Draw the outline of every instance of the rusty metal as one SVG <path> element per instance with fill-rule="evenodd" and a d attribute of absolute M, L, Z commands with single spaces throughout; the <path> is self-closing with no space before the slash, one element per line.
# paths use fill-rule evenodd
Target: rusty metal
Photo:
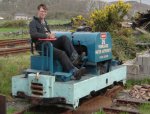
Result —
<path fill-rule="evenodd" d="M 136 104 L 134 105 L 146 104 L 150 103 L 150 102 L 139 101 L 135 100 L 127 99 L 116 99 L 117 104 L 118 103 L 129 104 L 133 105 Z"/>
<path fill-rule="evenodd" d="M 6 97 L 2 95 L 0 95 L 0 114 L 6 114 Z"/>
<path fill-rule="evenodd" d="M 100 96 L 100 95 L 85 101 L 85 102 L 80 105 L 76 110 L 69 114 L 91 114 L 91 113 L 99 111 L 100 107 L 108 107 L 112 105 L 113 97 L 115 97 L 118 93 L 119 92 L 124 89 L 122 88 L 124 87 L 119 86 L 115 86 L 111 89 L 107 90 L 105 94 L 102 96 Z"/>
<path fill-rule="evenodd" d="M 25 46 L 25 44 L 29 44 L 29 39 L 20 39 L 22 40 L 14 39 L 9 39 L 7 40 L 0 40 L 0 49 L 1 47 L 0 52 L 0 56 L 7 56 L 5 55 L 20 53 L 30 51 L 30 46 L 26 47 L 13 48 L 9 48 L 9 47 L 20 46 L 18 45 L 22 46 Z"/>
<path fill-rule="evenodd" d="M 8 49 L 0 50 L 0 56 L 5 56 L 11 54 L 21 53 L 25 52 L 30 51 L 30 47 L 22 47 L 20 48 L 14 48 Z"/>
<path fill-rule="evenodd" d="M 125 109 L 121 109 L 108 107 L 104 107 L 103 110 L 103 111 L 108 112 L 112 112 L 116 114 L 124 113 L 133 114 L 140 114 L 139 111 L 133 110 L 134 109 L 131 110 L 127 109 L 129 110 Z"/>
<path fill-rule="evenodd" d="M 37 95 L 43 95 L 44 92 L 40 90 L 32 90 L 32 94 Z"/>
<path fill-rule="evenodd" d="M 116 94 L 123 90 L 123 87 L 121 86 L 114 86 L 113 88 L 108 90 L 105 94 L 105 96 L 113 98 L 117 95 Z"/>
<path fill-rule="evenodd" d="M 31 83 L 31 90 L 33 95 L 40 96 L 44 94 L 43 89 L 43 85 L 38 83 Z"/>
<path fill-rule="evenodd" d="M 31 89 L 43 90 L 43 87 L 38 85 L 31 85 Z"/>
<path fill-rule="evenodd" d="M 103 111 L 108 112 L 115 114 L 125 113 L 132 114 L 140 114 L 140 113 L 137 108 L 138 105 L 145 104 L 149 104 L 149 102 L 141 101 L 137 101 L 129 99 L 115 99 L 114 101 L 116 102 L 110 107 L 105 107 L 104 106 Z"/>
<path fill-rule="evenodd" d="M 15 114 L 24 114 L 25 112 L 25 110 L 23 110 L 18 112 L 12 113 Z"/>
<path fill-rule="evenodd" d="M 75 110 L 74 110 L 72 114 L 90 114 L 96 112 L 101 108 L 99 107 L 104 107 L 105 105 L 105 107 L 113 105 L 112 104 L 112 99 L 110 97 L 102 96 L 99 96 L 95 97 L 91 99 L 86 101 L 82 104 Z"/>
<path fill-rule="evenodd" d="M 8 40 L 0 40 L 0 47 L 2 48 L 3 47 L 16 46 L 25 44 L 29 44 L 29 39 L 25 39 L 19 40 L 15 39 L 12 39 Z"/>
<path fill-rule="evenodd" d="M 114 93 L 116 93 L 116 94 L 121 90 L 120 87 L 116 87 L 116 86 L 113 88 L 108 90 L 106 95 L 108 96 L 105 96 L 105 93 L 103 96 L 97 95 L 99 96 L 92 97 L 90 96 L 86 98 L 81 102 L 80 101 L 80 106 L 75 110 L 70 109 L 66 109 L 65 107 L 66 106 L 62 104 L 62 106 L 65 106 L 63 107 L 58 106 L 60 105 L 54 107 L 50 105 L 47 109 L 43 107 L 42 109 L 41 107 L 42 111 L 38 109 L 41 109 L 39 108 L 34 108 L 34 110 L 30 109 L 27 110 L 31 110 L 29 111 L 40 114 L 51 114 L 53 112 L 58 112 L 60 114 L 91 114 L 100 110 L 100 106 L 101 108 L 104 107 L 109 107 L 111 106 L 113 102 L 112 103 L 113 99 L 110 97 L 114 96 Z M 55 101 L 63 101 L 63 99 L 65 100 L 64 98 L 46 99 L 42 99 L 33 97 L 31 98 L 30 98 L 32 103 L 35 105 L 39 104 L 41 105 L 47 103 L 51 102 L 52 104 L 56 102 L 52 102 L 52 100 Z M 22 113 L 16 113 L 19 114 L 24 114 Z M 109 96 L 108 94 L 109 92 Z"/>
<path fill-rule="evenodd" d="M 115 114 L 119 114 L 125 112 L 123 113 L 134 114 L 140 114 L 140 112 L 138 110 L 138 106 L 142 104 L 149 104 L 149 102 L 133 100 L 129 99 L 115 99 L 114 101 L 116 102 L 110 107 L 105 107 L 102 109 L 106 112 L 110 112 L 112 114 L 112 113 Z"/>

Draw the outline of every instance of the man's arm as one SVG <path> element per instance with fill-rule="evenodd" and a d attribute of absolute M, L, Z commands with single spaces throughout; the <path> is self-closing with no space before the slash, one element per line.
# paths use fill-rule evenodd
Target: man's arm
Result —
<path fill-rule="evenodd" d="M 29 25 L 30 32 L 29 30 L 30 34 L 30 36 L 35 39 L 42 38 L 47 38 L 48 37 L 47 34 L 41 33 L 40 34 L 37 30 L 35 21 L 31 21 Z"/>

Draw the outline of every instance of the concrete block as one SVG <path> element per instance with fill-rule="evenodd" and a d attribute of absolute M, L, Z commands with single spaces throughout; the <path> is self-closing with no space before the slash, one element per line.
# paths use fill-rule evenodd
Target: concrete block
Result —
<path fill-rule="evenodd" d="M 139 65 L 143 65 L 143 57 L 144 56 L 140 55 L 136 57 L 136 64 Z"/>
<path fill-rule="evenodd" d="M 145 55 L 144 57 L 143 55 L 143 65 L 146 66 L 150 66 L 150 56 L 149 55 Z"/>
<path fill-rule="evenodd" d="M 147 74 L 148 76 L 149 72 L 148 67 L 146 66 L 144 66 L 144 74 Z"/>
<path fill-rule="evenodd" d="M 139 65 L 133 64 L 128 64 L 127 67 L 127 73 L 130 74 L 135 74 L 133 75 L 138 74 L 139 74 Z"/>
<path fill-rule="evenodd" d="M 136 64 L 140 65 L 149 66 L 150 66 L 150 54 L 147 54 L 143 55 L 138 55 L 136 58 Z"/>
<path fill-rule="evenodd" d="M 150 75 L 150 66 L 140 65 L 139 66 L 139 74 L 141 74 Z"/>

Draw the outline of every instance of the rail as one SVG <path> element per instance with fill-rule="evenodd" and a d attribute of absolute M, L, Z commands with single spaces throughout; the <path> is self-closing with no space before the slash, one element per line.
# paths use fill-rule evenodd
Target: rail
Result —
<path fill-rule="evenodd" d="M 3 48 L 13 46 L 17 46 L 27 44 L 31 43 L 29 41 L 29 39 L 22 39 L 20 40 L 16 39 L 10 39 L 6 40 L 0 40 L 0 48 Z"/>
<path fill-rule="evenodd" d="M 30 51 L 30 46 L 26 47 L 22 47 L 16 48 L 12 48 L 1 50 L 0 51 L 0 56 L 4 56 L 8 55 L 13 54 L 21 53 Z"/>

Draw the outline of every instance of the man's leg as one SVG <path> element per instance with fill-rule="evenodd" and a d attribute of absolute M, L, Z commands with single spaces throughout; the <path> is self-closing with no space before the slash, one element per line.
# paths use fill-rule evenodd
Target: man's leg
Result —
<path fill-rule="evenodd" d="M 57 39 L 57 40 L 53 42 L 53 46 L 61 50 L 64 50 L 70 59 L 73 63 L 78 59 L 78 54 L 76 50 L 74 48 L 70 40 L 65 36 L 61 36 L 61 37 Z"/>
<path fill-rule="evenodd" d="M 73 66 L 72 62 L 70 60 L 64 51 L 60 50 L 56 48 L 54 48 L 54 59 L 59 60 L 61 64 L 63 67 L 64 71 L 69 72 L 71 72 L 76 80 L 82 79 L 81 78 L 81 77 L 85 72 L 85 68 L 83 67 L 79 69 Z"/>
<path fill-rule="evenodd" d="M 64 51 L 60 50 L 61 49 L 54 48 L 54 59 L 59 61 L 63 67 L 64 71 L 68 72 L 72 69 L 74 68 L 74 67 L 70 60 Z"/>

